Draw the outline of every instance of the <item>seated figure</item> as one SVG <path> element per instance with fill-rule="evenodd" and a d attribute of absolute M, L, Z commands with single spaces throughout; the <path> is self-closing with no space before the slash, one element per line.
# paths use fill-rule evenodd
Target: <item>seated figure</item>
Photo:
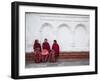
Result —
<path fill-rule="evenodd" d="M 49 55 L 49 62 L 53 62 L 52 63 L 56 62 L 55 53 L 54 49 L 53 51 L 52 49 Z"/>
<path fill-rule="evenodd" d="M 40 63 L 41 61 L 41 56 L 42 58 L 40 48 L 36 48 L 34 52 L 34 62 L 36 63 Z"/>
<path fill-rule="evenodd" d="M 42 62 L 47 62 L 48 60 L 49 53 L 48 50 L 44 49 L 43 48 L 41 55 L 42 53 Z"/>

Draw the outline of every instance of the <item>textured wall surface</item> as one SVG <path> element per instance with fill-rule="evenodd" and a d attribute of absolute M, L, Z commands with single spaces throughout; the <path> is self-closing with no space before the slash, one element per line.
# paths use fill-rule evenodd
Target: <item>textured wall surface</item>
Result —
<path fill-rule="evenodd" d="M 28 13 L 27 11 L 26 16 L 26 52 L 32 52 L 32 46 L 33 44 L 35 39 L 38 39 L 40 42 L 41 43 L 43 42 L 45 38 L 47 38 L 49 43 L 50 43 L 51 47 L 52 46 L 53 40 L 57 40 L 60 47 L 60 50 L 63 51 L 89 51 L 89 15 L 83 15 L 67 14 L 53 14 L 41 13 L 43 14 L 39 13 Z"/>

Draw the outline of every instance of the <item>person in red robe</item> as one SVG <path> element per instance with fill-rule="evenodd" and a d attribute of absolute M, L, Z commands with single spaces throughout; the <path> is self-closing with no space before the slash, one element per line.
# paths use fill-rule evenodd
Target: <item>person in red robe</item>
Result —
<path fill-rule="evenodd" d="M 34 62 L 36 63 L 40 63 L 42 58 L 41 59 L 42 56 L 40 50 L 40 48 L 36 48 L 34 52 Z"/>
<path fill-rule="evenodd" d="M 56 51 L 55 52 L 55 59 L 58 59 L 59 55 L 59 53 L 60 49 L 58 44 L 56 40 L 54 40 L 54 42 L 52 46 L 52 50 Z"/>
<path fill-rule="evenodd" d="M 50 51 L 50 46 L 47 39 L 45 39 L 42 45 L 42 48 L 48 50 L 49 53 Z"/>
<path fill-rule="evenodd" d="M 54 63 L 56 62 L 55 55 L 55 51 L 53 50 L 51 50 L 49 57 L 49 62 Z"/>
<path fill-rule="evenodd" d="M 33 47 L 34 51 L 34 62 L 36 63 L 40 63 L 41 61 L 42 56 L 41 55 L 41 46 L 38 40 L 35 40 Z"/>
<path fill-rule="evenodd" d="M 38 40 L 35 40 L 33 47 L 34 51 L 38 48 L 39 48 L 41 52 L 41 45 Z"/>
<path fill-rule="evenodd" d="M 49 54 L 48 56 L 49 53 L 48 50 L 44 49 L 43 48 L 41 55 L 42 53 L 42 62 L 47 62 Z"/>
<path fill-rule="evenodd" d="M 48 60 L 49 55 L 50 51 L 50 46 L 47 39 L 45 39 L 42 45 L 42 49 L 45 50 L 49 51 L 48 52 L 48 54 L 43 55 L 42 53 L 42 58 L 44 58 L 44 60 L 42 59 L 43 62 L 47 62 Z"/>

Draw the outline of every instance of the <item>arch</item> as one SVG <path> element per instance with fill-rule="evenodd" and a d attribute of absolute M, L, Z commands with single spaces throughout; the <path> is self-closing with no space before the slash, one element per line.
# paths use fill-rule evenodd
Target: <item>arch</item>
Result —
<path fill-rule="evenodd" d="M 80 27 L 81 27 L 85 30 L 87 31 L 87 29 L 85 25 L 83 24 L 78 24 L 76 25 L 74 30 L 75 30 Z"/>
<path fill-rule="evenodd" d="M 65 27 L 69 29 L 70 31 L 70 28 L 67 24 L 63 23 L 64 24 L 60 24 L 58 27 L 58 29 L 62 27 Z"/>
<path fill-rule="evenodd" d="M 54 27 L 49 23 L 45 23 L 43 24 L 42 25 L 40 29 L 40 32 L 44 29 L 42 28 L 49 27 L 50 29 Z"/>
<path fill-rule="evenodd" d="M 62 24 L 58 26 L 57 32 L 57 36 L 58 42 L 60 46 L 61 51 L 66 51 L 70 49 L 72 40 L 72 32 L 70 28 L 67 24 Z"/>
<path fill-rule="evenodd" d="M 42 25 L 40 29 L 40 36 L 42 44 L 44 40 L 46 38 L 47 38 L 49 43 L 50 43 L 51 46 L 52 44 L 52 40 L 54 39 L 53 30 L 53 26 L 49 23 L 46 23 L 42 24 Z"/>
<path fill-rule="evenodd" d="M 89 46 L 87 45 L 88 43 L 88 35 L 86 27 L 84 24 L 80 24 L 76 25 L 74 32 L 74 35 L 75 47 L 79 47 L 83 49 L 83 48 Z"/>

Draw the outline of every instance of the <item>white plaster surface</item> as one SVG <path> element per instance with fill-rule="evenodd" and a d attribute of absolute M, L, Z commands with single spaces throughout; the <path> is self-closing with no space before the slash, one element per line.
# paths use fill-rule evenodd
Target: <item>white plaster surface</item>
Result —
<path fill-rule="evenodd" d="M 45 38 L 47 38 L 49 43 L 50 43 L 50 46 L 52 46 L 53 40 L 57 40 L 60 47 L 60 51 L 89 51 L 89 15 L 82 15 L 66 14 L 55 14 L 41 13 L 43 14 L 39 13 L 32 13 L 26 12 L 26 25 L 25 23 L 26 27 L 26 52 L 31 52 L 33 51 L 32 47 L 34 43 L 34 40 L 37 39 L 38 39 L 41 44 L 42 44 Z"/>

